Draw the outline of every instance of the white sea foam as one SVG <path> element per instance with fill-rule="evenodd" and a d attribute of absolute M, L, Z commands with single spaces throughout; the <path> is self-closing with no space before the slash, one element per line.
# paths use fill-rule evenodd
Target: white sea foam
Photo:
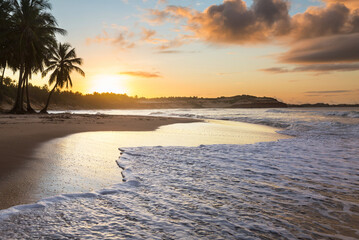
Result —
<path fill-rule="evenodd" d="M 248 110 L 235 112 L 227 110 L 189 110 L 194 114 L 203 117 L 220 119 L 227 118 L 270 125 L 281 124 L 287 127 L 284 132 L 298 137 L 279 141 L 246 145 L 216 145 L 193 147 L 152 147 L 126 148 L 118 161 L 123 170 L 125 181 L 108 188 L 91 193 L 81 194 L 68 194 L 41 201 L 37 204 L 15 207 L 1 212 L 0 236 L 4 238 L 38 238 L 53 239 L 76 238 L 137 239 L 331 239 L 358 239 L 359 200 L 359 124 L 358 119 L 347 114 L 332 114 L 333 110 L 300 110 L 299 112 L 291 110 Z M 176 115 L 188 114 L 180 110 L 175 110 Z"/>

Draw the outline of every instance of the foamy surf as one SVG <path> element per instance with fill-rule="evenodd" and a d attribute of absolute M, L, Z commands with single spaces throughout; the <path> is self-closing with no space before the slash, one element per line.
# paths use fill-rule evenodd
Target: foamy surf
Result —
<path fill-rule="evenodd" d="M 246 118 L 271 123 L 280 122 L 289 126 L 283 131 L 298 137 L 279 141 L 242 145 L 202 145 L 198 147 L 154 147 L 124 148 L 118 163 L 124 170 L 122 171 L 125 181 L 103 190 L 82 194 L 61 195 L 47 201 L 43 200 L 34 205 L 20 206 L 1 212 L 0 235 L 5 238 L 57 238 L 156 239 L 330 239 L 359 239 L 359 209 L 359 145 L 358 141 L 359 125 L 355 118 L 336 116 L 334 119 L 325 112 L 318 114 L 307 112 L 276 112 L 271 111 L 261 115 L 247 114 Z M 235 114 L 227 117 L 237 118 L 239 114 Z"/>

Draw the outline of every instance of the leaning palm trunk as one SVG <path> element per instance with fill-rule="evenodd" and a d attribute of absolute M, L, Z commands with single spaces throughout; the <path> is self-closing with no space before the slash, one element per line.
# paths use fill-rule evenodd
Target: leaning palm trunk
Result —
<path fill-rule="evenodd" d="M 35 111 L 31 106 L 29 94 L 28 85 L 29 85 L 28 82 L 28 75 L 26 78 L 26 88 L 27 104 L 27 112 L 30 113 L 36 113 Z"/>
<path fill-rule="evenodd" d="M 40 112 L 41 113 L 47 113 L 47 111 L 50 101 L 51 96 L 55 90 L 57 86 L 57 85 L 56 83 L 54 87 L 49 94 L 46 105 Z"/>

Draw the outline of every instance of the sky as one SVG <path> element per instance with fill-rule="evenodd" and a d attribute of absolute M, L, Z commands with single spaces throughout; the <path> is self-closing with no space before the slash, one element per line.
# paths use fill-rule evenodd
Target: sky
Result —
<path fill-rule="evenodd" d="M 183 0 L 179 1 L 165 0 L 50 0 L 53 14 L 56 18 L 60 27 L 67 30 L 67 36 L 58 36 L 59 41 L 70 43 L 76 50 L 78 56 L 84 59 L 83 69 L 86 73 L 86 78 L 73 74 L 74 85 L 72 90 L 84 93 L 101 92 L 125 93 L 132 96 L 151 97 L 176 96 L 218 97 L 246 94 L 251 95 L 273 97 L 288 103 L 359 103 L 359 0 L 252 0 Z M 47 79 L 36 75 L 32 81 L 37 85 L 47 84 Z"/>

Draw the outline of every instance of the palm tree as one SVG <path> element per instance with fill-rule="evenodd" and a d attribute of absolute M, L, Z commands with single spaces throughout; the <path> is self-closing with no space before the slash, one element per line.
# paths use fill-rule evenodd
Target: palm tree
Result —
<path fill-rule="evenodd" d="M 11 112 L 16 113 L 23 113 L 23 97 L 24 87 L 28 86 L 28 81 L 33 72 L 43 70 L 43 64 L 46 58 L 47 53 L 56 43 L 56 33 L 65 34 L 65 30 L 58 28 L 56 20 L 51 13 L 46 12 L 52 8 L 48 1 L 49 0 L 12 0 L 14 9 L 11 16 L 12 26 L 12 35 L 14 38 L 14 49 L 16 49 L 14 59 L 9 66 L 19 71 L 19 76 L 17 94 L 16 100 L 13 108 Z M 27 90 L 27 110 L 32 112 L 29 95 Z"/>
<path fill-rule="evenodd" d="M 83 70 L 75 65 L 82 65 L 83 60 L 77 57 L 76 54 L 75 49 L 71 47 L 71 45 L 67 43 L 63 44 L 59 43 L 53 50 L 46 63 L 47 69 L 43 71 L 42 76 L 45 77 L 49 72 L 53 71 L 49 79 L 49 85 L 55 84 L 53 88 L 49 94 L 47 102 L 45 107 L 41 111 L 41 113 L 47 113 L 47 108 L 48 108 L 51 96 L 56 89 L 61 89 L 65 87 L 67 88 L 72 87 L 72 80 L 70 76 L 71 72 L 75 71 L 84 76 L 86 75 Z"/>
<path fill-rule="evenodd" d="M 10 1 L 6 0 L 0 0 L 0 68 L 1 72 L 0 81 L 0 106 L 3 98 L 2 93 L 3 82 L 7 65 L 11 57 L 11 52 L 8 46 L 10 41 L 9 40 L 8 35 L 10 31 L 11 22 L 10 21 L 10 14 L 12 11 L 12 6 Z"/>

